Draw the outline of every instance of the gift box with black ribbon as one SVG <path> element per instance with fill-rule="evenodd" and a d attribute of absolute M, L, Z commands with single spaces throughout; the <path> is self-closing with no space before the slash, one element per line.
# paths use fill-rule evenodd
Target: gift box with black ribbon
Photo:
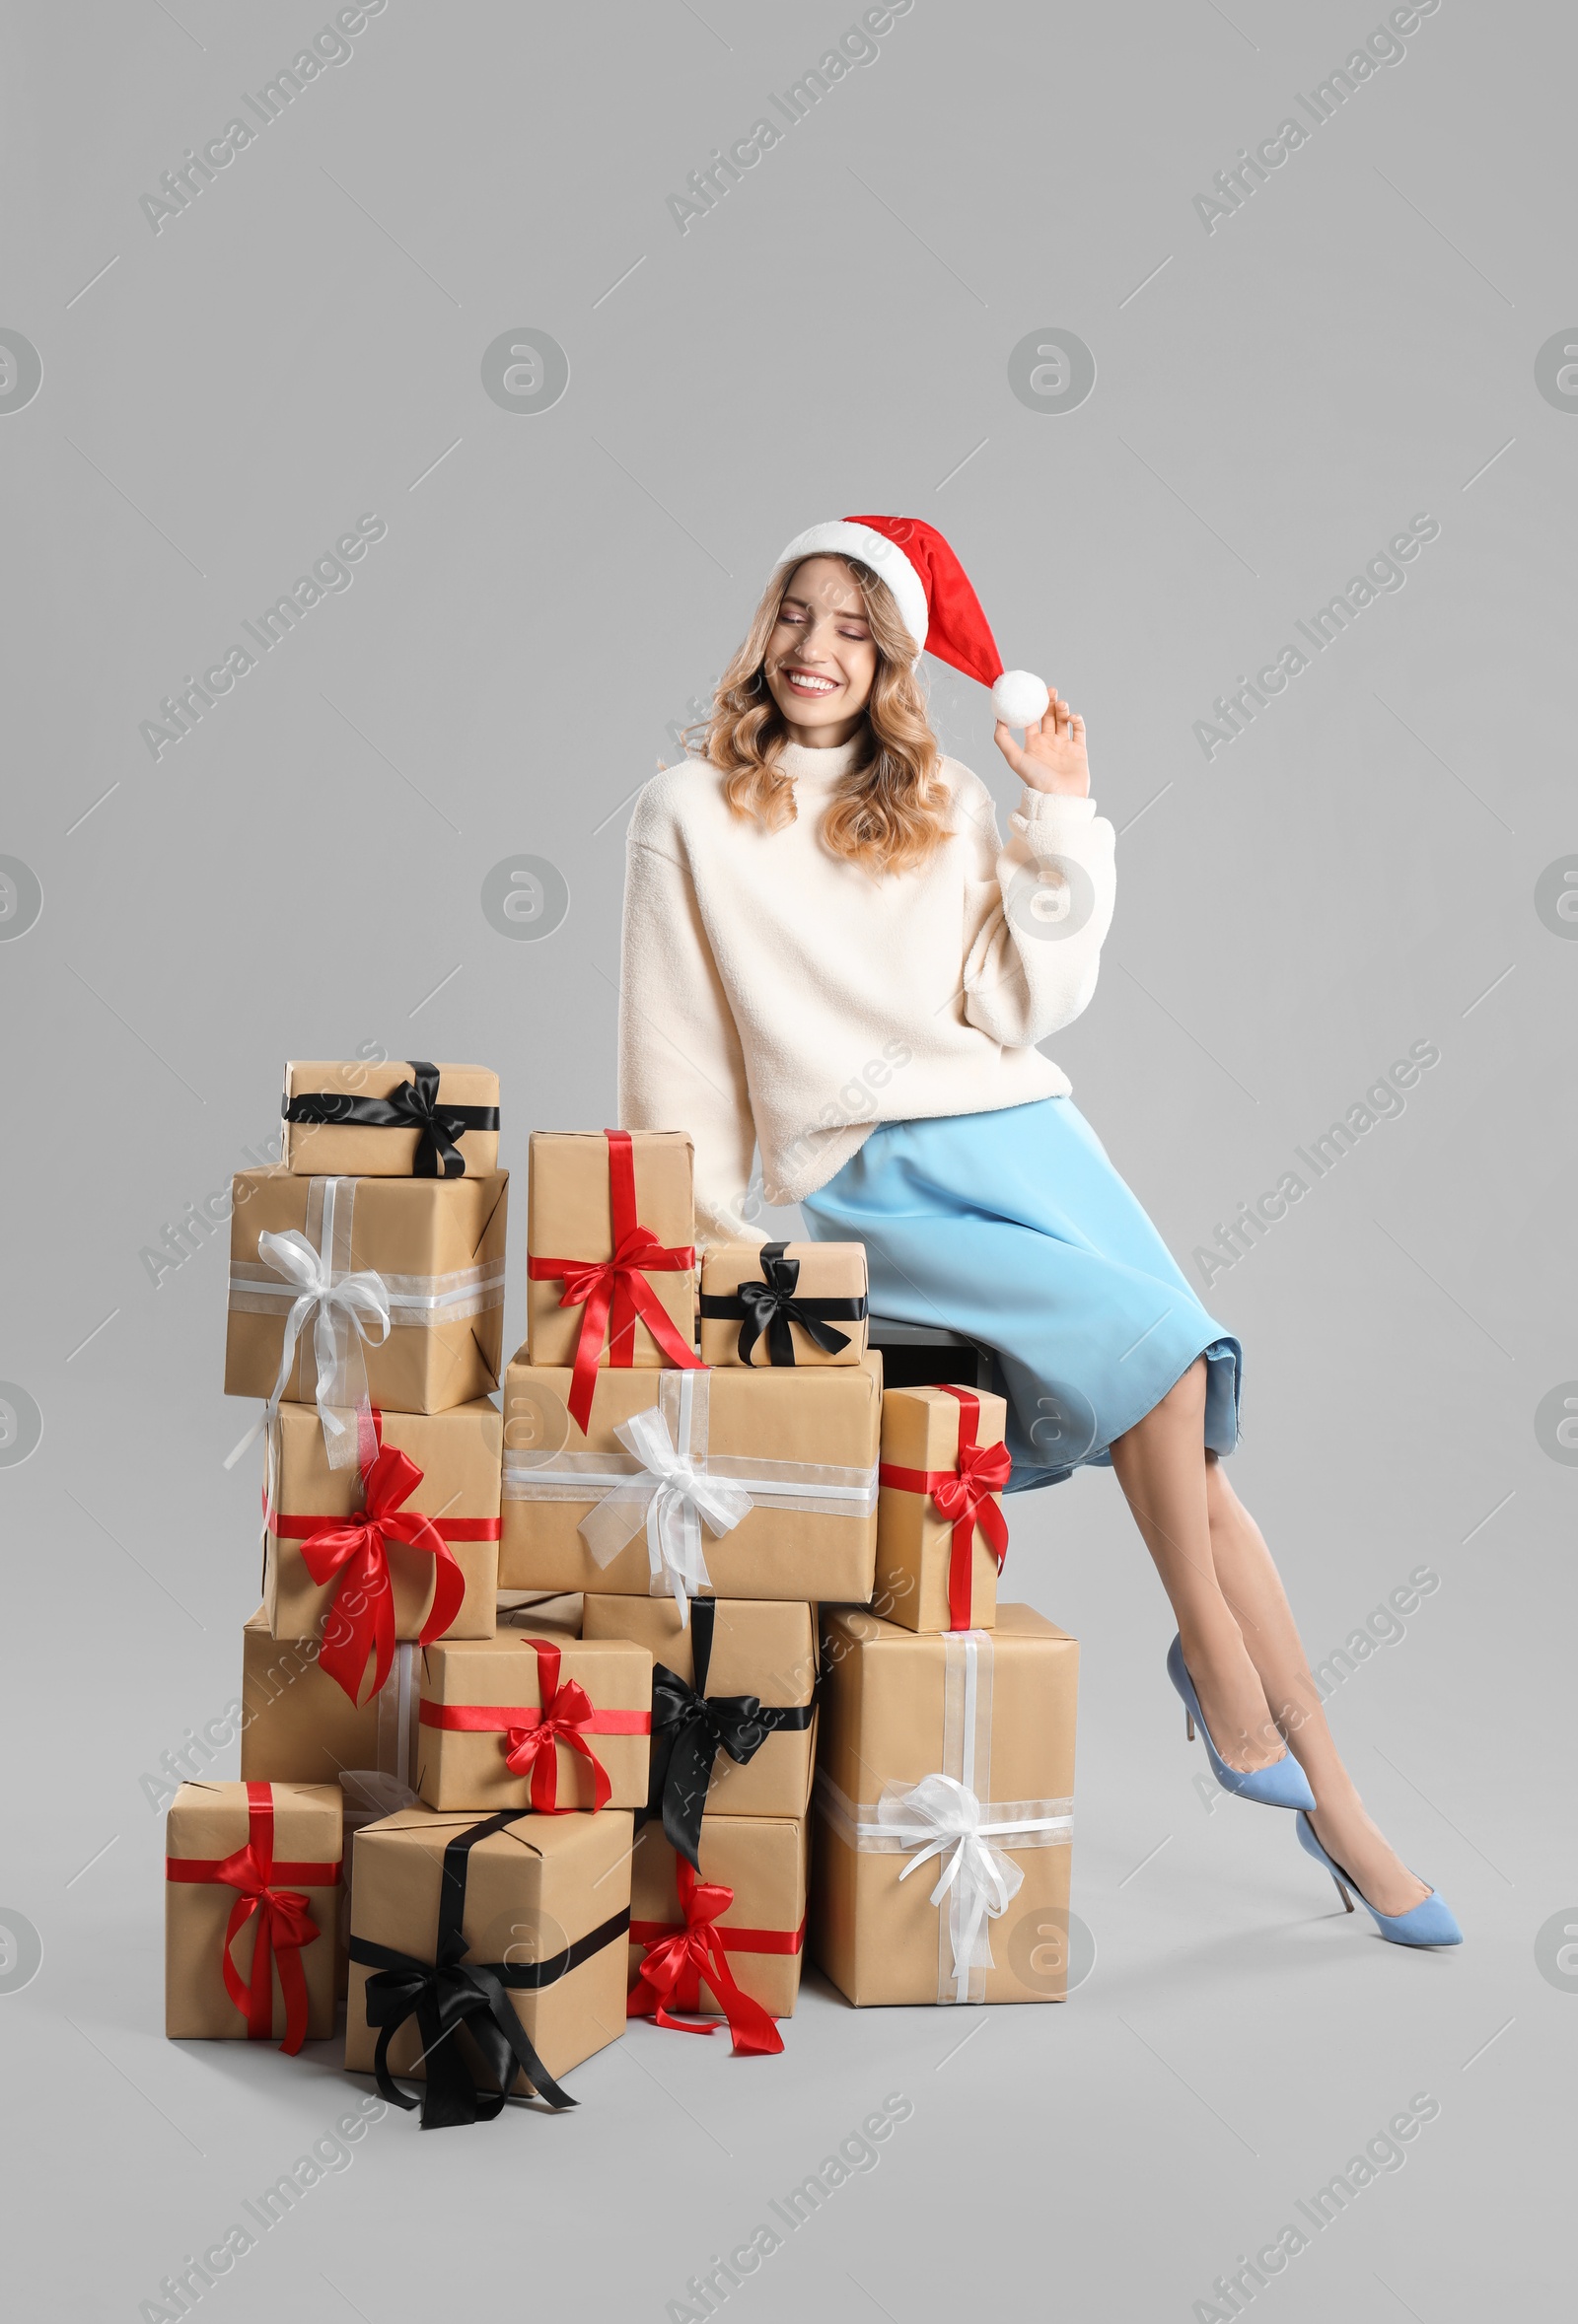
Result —
<path fill-rule="evenodd" d="M 383 1689 L 397 1640 L 414 1639 L 425 1646 L 442 1637 L 488 1638 L 495 1629 L 502 1418 L 493 1403 L 481 1399 L 434 1416 L 373 1410 L 359 1419 L 363 1463 L 356 1469 L 330 1467 L 316 1414 L 306 1406 L 281 1405 L 271 1424 L 265 1519 L 264 1599 L 270 1626 L 278 1637 L 320 1639 L 319 1668 L 356 1700 Z"/>
<path fill-rule="evenodd" d="M 531 1809 L 544 1813 L 642 1807 L 648 1796 L 653 1658 L 646 1647 L 622 1638 L 583 1641 L 562 1630 L 510 1626 L 486 1643 L 436 1643 L 423 1651 L 417 1787 L 422 1801 L 436 1809 Z"/>
<path fill-rule="evenodd" d="M 234 1184 L 224 1392 L 266 1400 L 265 1415 L 229 1456 L 233 1464 L 283 1401 L 317 1406 L 331 1466 L 352 1468 L 359 1458 L 356 1417 L 371 1406 L 416 1414 L 444 1411 L 485 1395 L 497 1387 L 502 1339 L 508 1173 L 450 1179 L 297 1175 L 279 1168 L 238 1172 Z"/>
<path fill-rule="evenodd" d="M 857 1364 L 866 1351 L 868 1322 L 867 1262 L 863 1243 L 772 1242 L 763 1244 L 714 1243 L 702 1256 L 700 1278 L 700 1353 L 705 1364 L 788 1367 Z"/>
<path fill-rule="evenodd" d="M 500 1581 L 503 1587 L 673 1596 L 682 1609 L 693 1595 L 866 1602 L 873 1585 L 882 1359 L 871 1353 L 858 1365 L 808 1370 L 598 1370 L 584 1428 L 571 1413 L 572 1373 L 514 1361 L 506 1377 Z"/>
<path fill-rule="evenodd" d="M 1000 1500 L 1012 1470 L 1004 1436 L 1008 1405 L 997 1394 L 946 1383 L 886 1390 L 883 1405 L 875 1600 L 885 1617 L 918 1633 L 989 1627 L 995 1621 L 996 1589 L 1009 1539 Z"/>
<path fill-rule="evenodd" d="M 802 1603 L 699 1598 L 690 1603 L 686 1622 L 672 1598 L 588 1595 L 584 1601 L 583 1630 L 586 1639 L 633 1639 L 654 1657 L 650 1787 L 643 1816 L 658 1819 L 672 1846 L 696 1866 L 703 1815 L 797 1818 L 808 1812 L 815 1750 L 817 1649 L 812 1608 Z"/>
<path fill-rule="evenodd" d="M 699 1870 L 671 1845 L 658 1822 L 648 1822 L 635 1836 L 631 1874 L 628 2013 L 677 2030 L 711 2031 L 710 2019 L 726 2022 L 736 2054 L 776 2054 L 784 2045 L 773 2019 L 794 2015 L 807 1923 L 808 1820 L 726 1816 L 707 1819 L 700 1834 Z"/>
<path fill-rule="evenodd" d="M 416 1807 L 369 1825 L 355 1837 L 345 2059 L 347 2072 L 374 2075 L 385 2100 L 409 2111 L 420 2103 L 422 2128 L 496 2118 L 509 2097 L 534 2097 L 553 2108 L 575 2104 L 557 2078 L 623 2033 L 629 1928 L 631 1816 L 620 1810 L 548 1816 L 505 1811 L 481 1818 Z M 425 2083 L 419 2100 L 399 2086 L 411 2078 Z"/>
<path fill-rule="evenodd" d="M 1065 1998 L 1078 1653 L 1076 1642 L 1026 1605 L 998 1604 L 996 1627 L 922 1636 L 860 1609 L 833 1609 L 824 1616 L 820 1751 L 814 1797 L 819 1824 L 812 1928 L 812 1955 L 856 2006 L 1057 2001 Z"/>
<path fill-rule="evenodd" d="M 183 1783 L 167 1817 L 166 1901 L 166 2032 L 171 2039 L 240 2039 L 276 2042 L 289 2054 L 334 2031 L 337 1917 L 342 1858 L 342 1796 L 333 1785 L 254 1782 Z"/>
<path fill-rule="evenodd" d="M 609 1130 L 590 1134 L 534 1131 L 530 1140 L 529 1173 L 527 1351 L 534 1365 L 571 1368 L 567 1406 L 584 1428 L 597 1373 L 601 1367 L 694 1367 L 695 1271 L 692 1145 L 684 1133 Z"/>
<path fill-rule="evenodd" d="M 287 1063 L 283 1102 L 282 1162 L 291 1172 L 307 1175 L 453 1177 L 492 1175 L 497 1169 L 499 1085 L 495 1072 L 477 1066 L 393 1060 L 379 1063 L 356 1061 Z"/>

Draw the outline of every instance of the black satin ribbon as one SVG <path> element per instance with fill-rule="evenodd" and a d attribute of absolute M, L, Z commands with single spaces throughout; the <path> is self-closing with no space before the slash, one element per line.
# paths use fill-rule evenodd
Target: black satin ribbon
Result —
<path fill-rule="evenodd" d="M 649 1800 L 642 1821 L 661 1815 L 664 1831 L 672 1846 L 699 1872 L 698 1854 L 702 1818 L 717 1753 L 722 1748 L 740 1765 L 748 1764 L 769 1733 L 808 1729 L 815 1703 L 790 1707 L 763 1706 L 754 1695 L 708 1698 L 705 1692 L 714 1633 L 715 1600 L 693 1599 L 690 1608 L 695 1677 L 693 1687 L 661 1662 L 654 1669 Z"/>
<path fill-rule="evenodd" d="M 760 1249 L 763 1282 L 741 1282 L 733 1295 L 700 1295 L 699 1313 L 705 1319 L 741 1319 L 738 1353 L 741 1364 L 750 1364 L 757 1341 L 765 1331 L 769 1366 L 794 1368 L 795 1358 L 790 1323 L 797 1322 L 823 1354 L 834 1355 L 849 1345 L 849 1335 L 832 1327 L 835 1321 L 860 1321 L 869 1313 L 867 1297 L 796 1298 L 801 1261 L 787 1257 L 784 1242 L 769 1242 Z"/>
<path fill-rule="evenodd" d="M 439 1075 L 437 1066 L 427 1061 L 409 1061 L 413 1081 L 399 1084 L 388 1097 L 361 1097 L 337 1092 L 302 1092 L 284 1101 L 281 1109 L 285 1122 L 318 1125 L 342 1123 L 362 1126 L 413 1128 L 420 1134 L 411 1175 L 422 1177 L 465 1175 L 465 1161 L 455 1142 L 466 1130 L 498 1130 L 498 1107 L 438 1103 Z"/>
<path fill-rule="evenodd" d="M 420 2107 L 421 2129 L 492 2120 L 502 2111 L 518 2069 L 538 2096 L 558 2109 L 577 2104 L 547 2073 L 508 1998 L 511 1991 L 539 1990 L 558 1981 L 629 1930 L 628 1907 L 543 1962 L 524 1964 L 466 1962 L 463 1925 L 468 1851 L 474 1844 L 518 1820 L 519 1810 L 497 1813 L 456 1834 L 444 1851 L 435 1958 L 430 1963 L 353 1935 L 349 1941 L 350 1959 L 375 1971 L 365 1983 L 367 2022 L 380 2030 L 373 2070 L 382 2097 L 405 2111 Z M 396 2029 L 415 2016 L 427 2078 L 419 2100 L 400 2089 L 388 2067 L 389 2046 Z M 492 2087 L 478 2085 L 459 2038 L 463 2028 L 478 2054 Z"/>

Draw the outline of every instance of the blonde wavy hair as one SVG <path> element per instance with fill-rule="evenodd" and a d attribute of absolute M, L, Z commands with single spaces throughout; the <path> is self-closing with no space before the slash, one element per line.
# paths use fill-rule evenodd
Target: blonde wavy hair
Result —
<path fill-rule="evenodd" d="M 834 791 L 821 832 L 829 851 L 874 874 L 900 873 L 923 866 L 948 836 L 948 793 L 909 636 L 888 585 L 868 566 L 851 557 L 839 557 L 859 590 L 877 654 L 877 666 L 855 764 Z M 727 805 L 740 817 L 754 816 L 770 832 L 796 820 L 795 786 L 778 761 L 789 731 L 762 674 L 765 653 L 798 559 L 777 568 L 758 604 L 745 639 L 718 683 L 710 717 L 686 732 L 684 739 L 723 772 Z"/>

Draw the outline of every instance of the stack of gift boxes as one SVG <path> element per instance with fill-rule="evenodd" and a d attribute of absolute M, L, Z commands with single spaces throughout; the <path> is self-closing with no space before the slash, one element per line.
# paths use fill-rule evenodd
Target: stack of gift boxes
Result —
<path fill-rule="evenodd" d="M 736 2052 L 780 2051 L 806 1946 L 855 2004 L 1060 1999 L 1067 1908 L 1076 1646 L 1029 1608 L 996 1604 L 1008 1464 L 1001 1398 L 953 1385 L 883 1389 L 882 1356 L 868 1351 L 865 1253 L 861 1245 L 725 1244 L 695 1257 L 690 1140 L 682 1133 L 534 1134 L 530 1144 L 527 1344 L 500 1378 L 507 1174 L 497 1169 L 497 1080 L 477 1069 L 421 1064 L 290 1067 L 282 1164 L 237 1177 L 225 1388 L 264 1400 L 264 1603 L 244 1628 L 242 1783 L 184 1785 L 170 1810 L 166 2018 L 170 2034 L 300 2041 L 332 2032 L 337 1996 L 346 2000 L 346 2065 L 409 2107 L 396 2078 L 419 2080 L 424 2125 L 496 2115 L 507 2092 L 569 2105 L 558 2078 L 622 2032 L 628 2015 L 731 2034 Z"/>

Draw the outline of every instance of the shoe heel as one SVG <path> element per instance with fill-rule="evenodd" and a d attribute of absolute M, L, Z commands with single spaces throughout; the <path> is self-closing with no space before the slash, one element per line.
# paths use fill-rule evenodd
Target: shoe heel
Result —
<path fill-rule="evenodd" d="M 1338 1893 L 1342 1899 L 1346 1913 L 1351 1915 L 1355 1909 L 1347 1887 L 1342 1880 L 1333 1874 L 1333 1881 Z"/>
<path fill-rule="evenodd" d="M 1194 1723 L 1191 1714 L 1185 1710 L 1185 1721 L 1186 1740 L 1191 1743 L 1195 1738 Z"/>

